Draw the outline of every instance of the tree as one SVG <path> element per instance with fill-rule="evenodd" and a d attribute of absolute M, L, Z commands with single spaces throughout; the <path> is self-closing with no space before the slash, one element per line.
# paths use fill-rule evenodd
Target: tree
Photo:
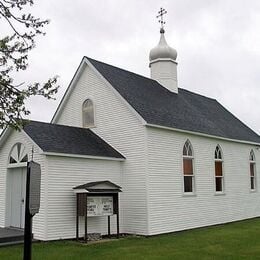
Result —
<path fill-rule="evenodd" d="M 26 108 L 25 101 L 32 96 L 40 95 L 48 99 L 53 99 L 58 90 L 59 86 L 57 86 L 57 76 L 52 77 L 42 84 L 38 82 L 34 83 L 28 83 L 14 84 L 14 73 L 27 69 L 28 65 L 28 54 L 35 46 L 35 38 L 39 35 L 45 35 L 45 32 L 42 31 L 43 27 L 49 23 L 49 20 L 42 20 L 33 16 L 30 12 L 25 12 L 26 8 L 31 6 L 34 4 L 33 0 L 0 0 L 0 21 L 5 21 L 11 30 L 11 34 L 0 39 L 0 129 L 6 126 L 10 126 L 16 129 L 20 129 L 26 123 L 25 117 L 30 114 L 30 111 Z"/>

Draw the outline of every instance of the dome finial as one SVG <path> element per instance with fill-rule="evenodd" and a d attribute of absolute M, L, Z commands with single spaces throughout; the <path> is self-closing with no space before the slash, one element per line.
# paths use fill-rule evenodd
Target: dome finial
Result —
<path fill-rule="evenodd" d="M 158 15 L 155 17 L 160 19 L 159 20 L 158 22 L 161 24 L 160 33 L 164 33 L 165 32 L 164 27 L 165 21 L 163 19 L 163 15 L 167 13 L 167 11 L 161 7 L 159 13 L 158 11 Z"/>
<path fill-rule="evenodd" d="M 177 72 L 177 64 L 176 60 L 177 56 L 177 51 L 173 48 L 168 45 L 165 38 L 165 32 L 164 27 L 165 21 L 163 20 L 164 16 L 167 12 L 167 11 L 161 7 L 156 18 L 159 18 L 159 23 L 161 24 L 160 29 L 160 40 L 157 46 L 151 49 L 149 57 L 150 63 L 149 61 L 149 66 L 151 70 L 151 78 L 158 82 L 164 87 L 170 91 L 177 94 L 178 93 Z"/>
<path fill-rule="evenodd" d="M 165 33 L 164 27 L 165 21 L 164 22 L 163 17 L 166 13 L 167 15 L 167 11 L 161 7 L 156 18 L 159 18 L 159 23 L 161 24 L 160 31 L 160 40 L 158 45 L 150 51 L 150 57 L 149 55 L 150 61 L 150 63 L 158 59 L 171 59 L 174 61 L 175 61 L 177 57 L 177 53 L 175 49 L 170 47 L 167 43 L 165 37 L 164 33 Z"/>

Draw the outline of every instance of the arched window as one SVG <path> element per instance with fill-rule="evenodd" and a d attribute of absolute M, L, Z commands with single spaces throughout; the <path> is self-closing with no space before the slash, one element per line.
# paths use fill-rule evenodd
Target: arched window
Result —
<path fill-rule="evenodd" d="M 95 126 L 94 117 L 94 105 L 92 100 L 90 99 L 86 99 L 83 104 L 82 107 L 83 125 L 83 127 L 88 128 L 93 127 Z"/>
<path fill-rule="evenodd" d="M 184 145 L 183 150 L 183 162 L 184 186 L 184 192 L 186 193 L 190 193 L 194 192 L 194 179 L 193 162 L 193 158 L 194 160 L 192 146 L 189 140 L 187 140 Z"/>
<path fill-rule="evenodd" d="M 218 144 L 215 150 L 215 191 L 218 192 L 223 192 L 224 190 L 224 184 L 223 167 L 223 157 L 221 149 L 219 145 Z"/>
<path fill-rule="evenodd" d="M 16 143 L 13 147 L 10 154 L 9 161 L 10 164 L 19 163 L 27 162 L 28 160 L 28 156 L 26 152 L 25 146 L 21 143 Z"/>
<path fill-rule="evenodd" d="M 255 157 L 253 150 L 252 151 L 251 149 L 249 158 L 250 168 L 250 187 L 252 191 L 256 189 L 256 175 L 255 170 L 256 166 Z"/>

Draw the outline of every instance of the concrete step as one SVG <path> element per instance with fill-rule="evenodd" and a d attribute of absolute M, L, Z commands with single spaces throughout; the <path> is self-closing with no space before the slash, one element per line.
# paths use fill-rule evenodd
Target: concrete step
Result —
<path fill-rule="evenodd" d="M 6 228 L 0 228 L 0 246 L 2 245 L 6 245 L 16 243 L 23 243 L 24 235 L 24 231 L 22 229 Z"/>

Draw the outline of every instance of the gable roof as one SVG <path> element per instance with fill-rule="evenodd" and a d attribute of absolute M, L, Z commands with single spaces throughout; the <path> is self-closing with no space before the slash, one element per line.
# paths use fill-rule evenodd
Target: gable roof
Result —
<path fill-rule="evenodd" d="M 82 185 L 77 186 L 72 189 L 76 190 L 78 189 L 80 190 L 84 189 L 89 192 L 121 192 L 121 187 L 107 180 L 103 181 L 90 182 Z"/>
<path fill-rule="evenodd" d="M 137 112 L 145 121 L 149 124 L 184 130 L 231 139 L 251 142 L 260 143 L 260 136 L 253 131 L 215 100 L 180 88 L 178 94 L 173 93 L 162 86 L 155 80 L 118 68 L 90 58 L 85 57 L 95 68 L 119 93 Z"/>
<path fill-rule="evenodd" d="M 124 159 L 126 158 L 122 155 L 97 135 L 89 129 L 73 127 L 69 126 L 46 123 L 35 121 L 30 121 L 23 129 L 30 137 L 44 152 L 55 153 L 69 154 L 84 155 L 102 157 L 108 157 L 120 159 Z"/>

